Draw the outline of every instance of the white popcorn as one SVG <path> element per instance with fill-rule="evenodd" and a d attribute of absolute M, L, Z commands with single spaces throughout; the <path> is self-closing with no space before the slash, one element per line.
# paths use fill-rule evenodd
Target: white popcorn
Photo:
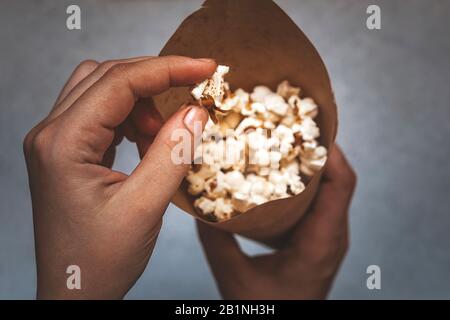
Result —
<path fill-rule="evenodd" d="M 211 78 L 207 79 L 201 83 L 196 85 L 191 91 L 192 97 L 199 102 L 199 104 L 207 109 L 211 118 L 215 122 L 217 122 L 216 112 L 224 113 L 230 110 L 234 106 L 227 103 L 223 104 L 225 94 L 229 89 L 229 85 L 224 81 L 224 77 L 229 71 L 229 66 L 218 65 L 214 73 Z"/>
<path fill-rule="evenodd" d="M 239 88 L 234 93 L 234 97 L 232 98 L 236 100 L 236 103 L 234 107 L 234 111 L 238 112 L 242 112 L 241 110 L 247 108 L 250 102 L 250 94 Z"/>
<path fill-rule="evenodd" d="M 259 120 L 255 118 L 244 118 L 235 130 L 235 134 L 238 135 L 239 135 L 243 134 L 246 129 L 253 128 L 257 128 L 261 126 L 262 124 L 261 120 Z"/>
<path fill-rule="evenodd" d="M 206 194 L 209 198 L 214 199 L 225 197 L 227 192 L 225 183 L 224 182 L 224 174 L 220 171 L 219 171 L 216 176 L 209 179 L 205 182 L 205 190 Z"/>
<path fill-rule="evenodd" d="M 290 175 L 289 184 L 290 191 L 295 195 L 296 195 L 302 192 L 305 188 L 305 186 L 301 180 L 300 176 L 296 175 Z"/>
<path fill-rule="evenodd" d="M 288 103 L 293 109 L 297 109 L 298 115 L 302 118 L 308 117 L 310 118 L 314 118 L 317 116 L 318 112 L 318 107 L 315 103 L 313 99 L 309 98 L 302 99 L 298 96 L 297 95 L 293 95 L 289 98 Z"/>
<path fill-rule="evenodd" d="M 299 114 L 302 118 L 305 117 L 315 118 L 317 116 L 318 112 L 318 108 L 313 99 L 309 98 L 304 98 L 306 99 L 302 99 L 300 105 Z"/>
<path fill-rule="evenodd" d="M 305 150 L 300 153 L 301 164 L 300 167 L 300 171 L 304 174 L 308 176 L 312 176 L 316 172 L 318 171 L 324 166 L 327 159 L 327 149 L 322 146 L 318 146 L 318 147 Z"/>
<path fill-rule="evenodd" d="M 287 80 L 285 80 L 280 83 L 277 88 L 277 94 L 286 99 L 288 99 L 292 96 L 294 95 L 297 96 L 300 94 L 301 89 L 298 87 L 291 86 Z"/>
<path fill-rule="evenodd" d="M 196 149 L 194 167 L 187 175 L 188 191 L 197 198 L 194 203 L 199 213 L 212 220 L 223 221 L 245 212 L 256 206 L 272 200 L 280 199 L 299 194 L 306 188 L 300 175 L 311 176 L 323 167 L 327 158 L 327 150 L 317 142 L 320 132 L 314 120 L 318 112 L 318 107 L 311 98 L 300 99 L 300 88 L 292 86 L 286 81 L 281 82 L 277 88 L 276 93 L 266 86 L 256 86 L 250 94 L 241 89 L 231 92 L 227 83 L 223 81 L 223 75 L 229 71 L 226 67 L 217 69 L 212 78 L 203 82 L 193 89 L 192 94 L 199 102 L 207 95 L 213 97 L 215 106 L 220 109 L 218 113 L 211 116 L 202 135 L 202 144 Z M 202 161 L 199 165 L 197 159 Z"/>
<path fill-rule="evenodd" d="M 250 198 L 249 195 L 247 195 L 239 193 L 234 193 L 232 199 L 232 204 L 235 210 L 241 213 L 243 213 L 251 208 L 256 205 L 250 202 Z"/>
<path fill-rule="evenodd" d="M 271 130 L 275 129 L 276 126 L 275 123 L 270 120 L 265 120 L 262 125 L 263 127 L 263 128 Z"/>
<path fill-rule="evenodd" d="M 216 206 L 216 205 L 215 201 L 202 196 L 202 197 L 199 198 L 195 200 L 194 205 L 196 208 L 200 209 L 201 213 L 205 215 L 211 214 L 214 213 Z"/>
<path fill-rule="evenodd" d="M 265 101 L 266 96 L 273 94 L 273 92 L 268 87 L 264 86 L 256 86 L 253 90 L 252 94 L 250 96 L 252 101 L 257 102 L 264 103 Z"/>
<path fill-rule="evenodd" d="M 191 90 L 191 95 L 195 98 L 193 99 L 199 100 L 202 98 L 203 94 L 204 91 L 208 83 L 208 80 L 205 80 L 199 84 Z"/>
<path fill-rule="evenodd" d="M 299 165 L 298 161 L 294 160 L 290 162 L 289 162 L 283 167 L 283 171 L 286 172 L 287 172 L 288 175 L 298 176 L 299 174 Z"/>
<path fill-rule="evenodd" d="M 268 201 L 269 199 L 260 195 L 256 194 L 252 195 L 251 194 L 250 201 L 251 205 L 254 206 L 262 204 Z"/>
<path fill-rule="evenodd" d="M 309 140 L 311 141 L 306 141 L 302 143 L 302 146 L 303 152 L 308 152 L 306 153 L 313 152 L 318 146 L 318 144 L 316 140 Z"/>
<path fill-rule="evenodd" d="M 264 148 L 270 150 L 278 148 L 280 144 L 280 142 L 279 138 L 275 136 L 271 136 L 271 137 L 266 139 L 265 142 Z"/>
<path fill-rule="evenodd" d="M 292 143 L 295 141 L 294 133 L 293 133 L 292 129 L 284 125 L 278 125 L 274 131 L 275 135 L 279 138 L 281 142 Z"/>
<path fill-rule="evenodd" d="M 287 114 L 289 106 L 282 97 L 276 94 L 270 94 L 265 96 L 264 100 L 267 110 L 271 111 L 278 115 L 283 116 Z"/>
<path fill-rule="evenodd" d="M 246 178 L 245 178 L 241 185 L 239 187 L 233 194 L 233 195 L 237 194 L 244 195 L 248 197 L 250 194 L 251 188 L 253 183 Z"/>
<path fill-rule="evenodd" d="M 221 167 L 225 169 L 240 167 L 246 164 L 244 160 L 243 156 L 245 153 L 245 139 L 238 137 L 237 138 L 233 137 L 229 137 L 224 141 L 225 151 L 222 160 L 220 163 Z"/>
<path fill-rule="evenodd" d="M 217 106 L 221 105 L 222 100 L 225 93 L 224 84 L 224 75 L 228 73 L 229 72 L 229 68 L 228 66 L 218 65 L 218 66 L 215 72 L 212 77 L 212 81 L 210 82 L 210 86 L 208 89 L 208 85 L 205 89 L 204 94 L 208 94 L 212 96 Z"/>
<path fill-rule="evenodd" d="M 282 153 L 277 151 L 270 151 L 269 154 L 270 162 L 270 166 L 273 168 L 278 168 L 282 159 Z"/>
<path fill-rule="evenodd" d="M 239 171 L 234 170 L 229 172 L 225 173 L 224 181 L 227 188 L 231 191 L 238 192 L 245 181 L 244 175 Z"/>
<path fill-rule="evenodd" d="M 319 129 L 314 121 L 309 117 L 307 117 L 302 120 L 301 125 L 300 132 L 302 135 L 303 140 L 313 140 L 319 137 L 320 133 Z"/>
<path fill-rule="evenodd" d="M 267 139 L 264 133 L 261 129 L 262 128 L 258 128 L 257 130 L 252 131 L 247 134 L 247 140 L 248 146 L 250 149 L 257 150 L 266 146 L 267 140 Z"/>
<path fill-rule="evenodd" d="M 221 126 L 217 124 L 216 124 L 209 118 L 206 124 L 202 134 L 202 141 L 211 141 L 215 139 L 217 140 L 221 139 L 223 135 L 222 134 Z"/>
<path fill-rule="evenodd" d="M 287 126 L 287 127 L 291 127 L 296 124 L 297 124 L 297 117 L 294 115 L 287 115 L 281 120 L 281 124 Z"/>
<path fill-rule="evenodd" d="M 199 84 L 194 88 L 192 89 L 191 93 L 193 97 L 197 100 L 199 100 L 207 96 L 211 96 L 214 100 L 215 104 L 219 107 L 222 103 L 223 98 L 225 93 L 225 84 L 224 77 L 229 71 L 229 66 L 218 65 L 214 73 L 211 78 L 206 80 Z"/>
<path fill-rule="evenodd" d="M 225 220 L 230 219 L 234 211 L 234 209 L 232 203 L 230 199 L 220 198 L 216 199 L 214 214 L 216 216 L 218 220 Z"/>
<path fill-rule="evenodd" d="M 188 192 L 193 195 L 197 195 L 201 193 L 205 188 L 205 179 L 198 175 L 194 174 L 189 174 L 186 178 L 186 179 L 189 183 Z"/>

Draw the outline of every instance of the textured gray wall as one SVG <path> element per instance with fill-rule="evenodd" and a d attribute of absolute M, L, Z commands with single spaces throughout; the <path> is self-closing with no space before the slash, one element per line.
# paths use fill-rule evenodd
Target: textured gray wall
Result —
<path fill-rule="evenodd" d="M 339 106 L 340 124 L 338 139 L 359 174 L 359 183 L 351 211 L 351 248 L 332 291 L 331 298 L 450 298 L 450 153 L 448 140 L 450 135 L 449 77 L 450 73 L 449 0 L 420 1 L 292 0 L 277 2 L 308 35 L 323 57 L 331 76 Z M 46 114 L 71 70 L 83 59 L 91 58 L 99 60 L 157 53 L 184 17 L 201 5 L 199 1 L 14 1 L 0 0 L 0 106 L 1 110 L 0 123 L 0 298 L 34 298 L 35 272 L 32 221 L 26 174 L 20 142 L 27 131 Z M 173 207 L 169 207 L 157 246 L 148 268 L 129 294 L 128 298 L 219 298 L 196 238 L 193 220 Z M 65 27 L 65 9 L 69 3 L 78 3 L 82 9 L 82 31 L 67 31 Z M 120 149 L 116 168 L 129 172 L 136 165 L 138 158 L 133 146 L 125 143 Z M 382 267 L 382 290 L 375 292 L 365 288 L 365 269 L 372 263 Z M 370 3 L 379 4 L 382 10 L 382 30 L 370 31 L 365 28 L 366 8 Z M 247 252 L 261 252 L 260 246 L 245 242 Z"/>

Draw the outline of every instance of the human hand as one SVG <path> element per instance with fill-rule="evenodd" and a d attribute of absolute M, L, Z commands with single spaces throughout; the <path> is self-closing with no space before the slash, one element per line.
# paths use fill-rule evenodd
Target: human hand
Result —
<path fill-rule="evenodd" d="M 207 258 L 220 291 L 224 299 L 325 299 L 330 289 L 334 278 L 348 247 L 348 210 L 356 183 L 356 176 L 339 148 L 335 146 L 331 151 L 325 172 L 317 195 L 310 210 L 294 229 L 289 243 L 275 253 L 251 257 L 244 254 L 240 249 L 232 234 L 209 226 L 202 222 L 198 223 L 199 235 Z"/>
<path fill-rule="evenodd" d="M 172 131 L 179 128 L 188 129 L 192 139 L 193 121 L 200 121 L 204 127 L 208 117 L 207 113 L 199 107 L 183 107 L 163 125 L 161 119 L 151 105 L 151 97 L 173 86 L 189 85 L 205 79 L 214 72 L 216 65 L 212 60 L 171 56 L 158 58 L 146 57 L 112 61 L 99 64 L 93 61 L 86 61 L 78 66 L 66 84 L 50 114 L 27 134 L 24 143 L 24 151 L 27 164 L 34 216 L 37 268 L 37 298 L 122 298 L 143 272 L 151 255 L 162 221 L 163 214 L 172 196 L 189 168 L 189 164 L 176 165 L 171 159 L 171 149 L 176 143 L 170 139 Z M 143 159 L 129 176 L 111 169 L 116 146 L 124 136 L 136 141 Z M 70 265 L 78 265 L 81 270 L 81 290 L 68 290 L 66 268 Z"/>

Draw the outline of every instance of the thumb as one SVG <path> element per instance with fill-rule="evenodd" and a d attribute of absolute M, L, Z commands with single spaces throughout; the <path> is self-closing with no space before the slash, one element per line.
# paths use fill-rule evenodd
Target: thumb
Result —
<path fill-rule="evenodd" d="M 182 181 L 190 166 L 196 143 L 200 142 L 202 131 L 208 119 L 208 114 L 203 108 L 196 106 L 185 106 L 175 113 L 161 128 L 139 164 L 130 176 L 125 183 L 124 188 L 127 194 L 144 205 L 147 209 L 156 205 L 165 208 Z"/>

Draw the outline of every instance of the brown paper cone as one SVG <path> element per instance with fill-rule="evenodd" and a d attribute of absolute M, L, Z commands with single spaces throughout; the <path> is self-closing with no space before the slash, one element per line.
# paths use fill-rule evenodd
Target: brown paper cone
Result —
<path fill-rule="evenodd" d="M 250 92 L 255 85 L 266 85 L 275 90 L 278 83 L 286 79 L 291 83 L 301 87 L 305 96 L 313 98 L 319 106 L 318 124 L 321 131 L 321 142 L 327 149 L 333 145 L 337 127 L 337 111 L 327 71 L 318 53 L 308 39 L 289 17 L 271 0 L 207 0 L 200 9 L 185 19 L 162 50 L 160 55 L 180 55 L 198 58 L 214 58 L 218 63 L 230 66 L 230 72 L 225 79 L 230 83 L 232 91 L 240 87 Z M 288 232 L 304 214 L 315 196 L 323 169 L 311 179 L 302 193 L 289 198 L 272 201 L 256 207 L 227 221 L 221 222 L 206 222 L 218 228 L 243 235 L 243 236 L 275 246 L 285 239 Z M 175 88 L 155 97 L 155 105 L 165 119 L 172 114 L 186 101 L 190 98 L 188 88 Z M 193 198 L 187 193 L 187 183 L 184 181 L 171 201 L 178 207 L 199 219 L 205 220 L 198 216 L 193 206 Z"/>

